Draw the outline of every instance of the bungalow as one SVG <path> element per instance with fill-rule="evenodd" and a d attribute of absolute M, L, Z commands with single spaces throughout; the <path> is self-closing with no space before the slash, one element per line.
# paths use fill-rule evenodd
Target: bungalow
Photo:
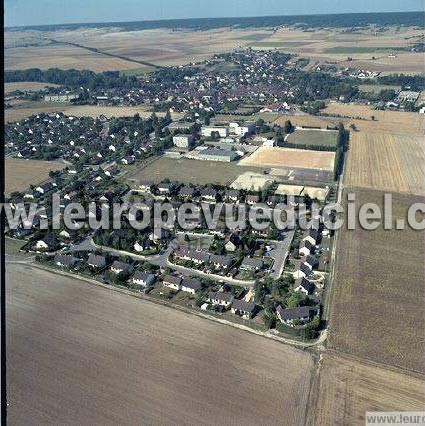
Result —
<path fill-rule="evenodd" d="M 130 269 L 130 265 L 124 262 L 116 261 L 114 261 L 111 267 L 111 271 L 115 273 L 116 274 L 124 273 L 128 273 Z"/>
<path fill-rule="evenodd" d="M 298 321 L 305 322 L 310 319 L 310 309 L 308 306 L 298 307 L 294 308 L 284 309 L 279 305 L 276 310 L 277 316 L 282 323 L 292 326 L 294 326 L 294 321 Z"/>
<path fill-rule="evenodd" d="M 58 266 L 69 268 L 71 268 L 77 261 L 78 260 L 71 255 L 61 254 L 56 254 L 54 259 L 54 263 Z"/>
<path fill-rule="evenodd" d="M 205 188 L 200 191 L 201 198 L 207 201 L 216 201 L 217 195 L 217 191 L 212 188 Z"/>
<path fill-rule="evenodd" d="M 236 202 L 238 201 L 240 196 L 240 192 L 237 190 L 230 189 L 225 191 L 225 200 L 229 202 Z"/>
<path fill-rule="evenodd" d="M 296 278 L 294 291 L 299 293 L 303 293 L 307 295 L 313 293 L 314 289 L 314 284 L 308 280 L 304 277 L 298 279 L 297 280 Z"/>
<path fill-rule="evenodd" d="M 256 307 L 255 303 L 251 302 L 246 302 L 242 300 L 236 299 L 232 302 L 231 312 L 234 314 L 242 316 L 245 319 L 250 319 L 254 315 L 256 308 Z"/>
<path fill-rule="evenodd" d="M 87 263 L 90 267 L 98 269 L 104 268 L 106 265 L 106 261 L 105 257 L 100 255 L 90 254 L 88 259 Z"/>
<path fill-rule="evenodd" d="M 252 205 L 260 202 L 260 197 L 258 195 L 254 195 L 248 194 L 246 197 L 246 203 Z"/>
<path fill-rule="evenodd" d="M 152 285 L 154 284 L 156 279 L 155 275 L 148 273 L 144 271 L 136 271 L 136 272 L 132 280 L 133 284 L 138 285 L 143 287 L 147 287 Z"/>
<path fill-rule="evenodd" d="M 35 246 L 36 250 L 44 250 L 49 251 L 47 250 L 52 250 L 57 247 L 58 243 L 57 239 L 56 239 L 53 235 L 49 234 L 37 241 Z"/>
<path fill-rule="evenodd" d="M 310 275 L 311 275 L 312 272 L 310 267 L 305 263 L 301 263 L 301 264 L 298 270 L 293 273 L 293 277 L 296 279 L 300 278 L 304 278 Z"/>
<path fill-rule="evenodd" d="M 234 296 L 230 293 L 214 292 L 210 292 L 207 301 L 215 305 L 219 305 L 228 308 L 230 307 L 234 299 Z"/>
<path fill-rule="evenodd" d="M 163 280 L 163 284 L 164 286 L 175 290 L 180 290 L 181 288 L 182 277 L 178 277 L 171 275 L 166 275 Z"/>
<path fill-rule="evenodd" d="M 306 256 L 310 255 L 313 250 L 313 245 L 307 240 L 303 241 L 301 241 L 299 248 L 299 252 L 300 256 Z"/>
<path fill-rule="evenodd" d="M 215 267 L 220 268 L 224 268 L 226 269 L 230 267 L 232 263 L 233 262 L 231 257 L 230 256 L 222 255 L 211 255 L 210 257 L 210 261 Z"/>
<path fill-rule="evenodd" d="M 246 271 L 257 271 L 263 268 L 263 261 L 260 259 L 245 257 L 242 262 L 240 269 Z"/>
<path fill-rule="evenodd" d="M 181 285 L 181 290 L 185 292 L 187 292 L 191 294 L 196 294 L 194 293 L 202 288 L 202 284 L 199 280 L 195 279 L 186 279 L 186 278 L 182 280 Z"/>
<path fill-rule="evenodd" d="M 319 262 L 316 258 L 316 257 L 312 255 L 308 255 L 307 257 L 306 255 L 305 263 L 312 269 L 316 268 L 318 266 Z"/>

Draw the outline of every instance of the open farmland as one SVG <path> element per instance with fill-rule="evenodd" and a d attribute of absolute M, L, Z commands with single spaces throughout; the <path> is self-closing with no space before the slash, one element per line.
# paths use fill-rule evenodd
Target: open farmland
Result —
<path fill-rule="evenodd" d="M 359 362 L 348 357 L 327 352 L 323 357 L 320 375 L 320 382 L 318 392 L 319 399 L 316 406 L 315 421 L 316 426 L 340 425 L 361 426 L 365 425 L 365 411 L 422 411 L 425 404 L 425 380 L 377 366 Z"/>
<path fill-rule="evenodd" d="M 287 141 L 292 144 L 299 146 L 315 146 L 319 147 L 321 146 L 332 147 L 336 148 L 337 144 L 338 131 L 328 131 L 316 130 L 312 129 L 310 130 L 304 129 L 302 130 L 300 129 L 288 135 Z"/>
<path fill-rule="evenodd" d="M 138 180 L 143 179 L 153 180 L 157 184 L 167 177 L 172 181 L 178 181 L 184 183 L 204 184 L 213 183 L 226 185 L 231 183 L 242 173 L 246 172 L 247 168 L 242 168 L 233 163 L 206 161 L 182 158 L 176 159 L 162 157 L 140 170 L 135 169 L 126 176 L 129 178 Z M 258 172 L 258 168 L 253 167 L 247 169 Z"/>
<path fill-rule="evenodd" d="M 14 424 L 74 423 L 79 424 L 133 424 L 138 423 L 155 424 L 280 424 L 303 425 L 313 364 L 311 355 L 259 336 L 93 285 L 24 265 L 9 264 L 7 270 L 7 345 L 9 421 Z"/>
<path fill-rule="evenodd" d="M 331 152 L 305 150 L 301 149 L 297 149 L 270 147 L 261 147 L 248 157 L 241 160 L 238 164 L 242 165 L 264 167 L 276 167 L 299 168 L 333 171 L 334 163 L 335 153 Z"/>
<path fill-rule="evenodd" d="M 348 162 L 345 179 L 346 184 L 350 186 L 366 187 L 370 188 L 421 195 L 425 195 L 425 143 L 423 137 L 407 135 L 395 135 L 375 133 L 351 132 L 350 147 L 348 158 Z"/>
<path fill-rule="evenodd" d="M 369 105 L 345 104 L 337 102 L 331 102 L 323 112 L 332 115 L 341 115 L 350 119 L 347 121 L 342 120 L 346 128 L 353 123 L 359 131 L 382 133 L 401 134 L 414 134 L 423 135 L 425 127 L 424 115 L 417 113 L 386 110 L 385 111 L 373 110 Z M 371 120 L 373 115 L 376 120 Z"/>
<path fill-rule="evenodd" d="M 4 86 L 5 93 L 7 94 L 11 92 L 19 90 L 22 91 L 36 91 L 41 90 L 47 87 L 60 87 L 59 85 L 51 83 L 33 82 L 13 82 L 11 83 L 5 83 Z"/>
<path fill-rule="evenodd" d="M 423 282 L 423 262 L 425 251 L 423 232 L 413 230 L 407 227 L 403 230 L 384 230 L 382 224 L 375 230 L 363 230 L 358 223 L 355 230 L 342 229 L 338 236 L 337 247 L 330 320 L 330 346 L 335 349 L 379 362 L 386 363 L 416 371 L 425 372 L 425 361 L 423 355 L 425 348 L 423 333 L 425 325 L 425 296 Z M 406 212 L 411 203 L 424 202 L 424 198 L 403 194 L 393 194 L 393 221 L 398 218 L 406 218 Z M 361 189 L 352 190 L 356 195 L 356 208 L 367 202 L 375 203 L 382 208 L 383 200 L 383 192 Z"/>
<path fill-rule="evenodd" d="M 40 101 L 23 101 L 13 104 L 12 108 L 5 109 L 5 122 L 14 122 L 19 121 L 28 117 L 35 114 L 42 113 L 53 113 L 62 111 L 65 109 L 67 109 L 69 113 L 73 107 L 68 103 L 51 103 Z"/>
<path fill-rule="evenodd" d="M 59 162 L 55 162 L 36 160 L 26 160 L 7 158 L 5 161 L 5 184 L 6 193 L 10 193 L 16 191 L 24 191 L 28 189 L 31 184 L 36 184 L 40 183 L 48 178 L 49 171 L 61 170 L 65 166 Z"/>

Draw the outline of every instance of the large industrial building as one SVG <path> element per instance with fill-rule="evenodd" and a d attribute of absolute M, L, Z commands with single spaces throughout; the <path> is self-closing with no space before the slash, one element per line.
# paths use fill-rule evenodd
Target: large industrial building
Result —
<path fill-rule="evenodd" d="M 214 161 L 229 162 L 233 161 L 238 158 L 238 154 L 234 151 L 223 150 L 217 149 L 205 149 L 207 150 L 200 151 L 198 157 L 199 159 L 204 160 Z"/>

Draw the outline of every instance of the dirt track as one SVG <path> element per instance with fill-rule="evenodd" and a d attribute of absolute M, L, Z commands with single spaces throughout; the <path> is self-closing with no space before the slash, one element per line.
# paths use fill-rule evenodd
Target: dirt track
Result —
<path fill-rule="evenodd" d="M 7 270 L 8 286 L 8 379 L 9 421 L 14 424 L 43 423 L 72 423 L 168 424 L 172 423 L 201 424 L 283 424 L 303 424 L 313 363 L 310 355 L 269 340 L 104 289 L 22 265 L 9 265 Z"/>

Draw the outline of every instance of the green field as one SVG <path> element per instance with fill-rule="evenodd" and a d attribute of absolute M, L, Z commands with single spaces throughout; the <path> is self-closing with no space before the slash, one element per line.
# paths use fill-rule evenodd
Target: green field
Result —
<path fill-rule="evenodd" d="M 359 88 L 360 91 L 370 93 L 378 93 L 383 90 L 392 90 L 397 91 L 401 89 L 401 87 L 400 86 L 390 85 L 360 85 Z"/>
<path fill-rule="evenodd" d="M 288 136 L 287 142 L 298 145 L 303 146 L 307 146 L 311 145 L 316 146 L 331 146 L 336 147 L 337 143 L 337 138 L 338 132 L 336 131 L 305 130 L 297 130 Z"/>
<path fill-rule="evenodd" d="M 234 163 L 216 162 L 204 161 L 184 158 L 180 159 L 161 157 L 143 169 L 127 176 L 131 179 L 142 180 L 152 180 L 157 184 L 166 178 L 183 183 L 204 184 L 213 183 L 227 185 L 231 183 L 241 174 L 250 170 L 260 172 L 264 168 L 250 167 L 241 167 Z"/>
<path fill-rule="evenodd" d="M 20 254 L 19 250 L 28 242 L 24 240 L 20 240 L 9 238 L 5 238 L 5 250 L 8 255 L 16 255 Z"/>

